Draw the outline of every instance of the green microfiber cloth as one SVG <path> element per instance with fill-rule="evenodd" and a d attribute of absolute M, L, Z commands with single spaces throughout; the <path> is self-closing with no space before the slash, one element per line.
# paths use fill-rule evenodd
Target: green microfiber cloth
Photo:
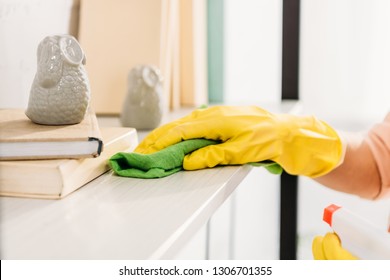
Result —
<path fill-rule="evenodd" d="M 167 176 L 184 169 L 182 166 L 185 155 L 203 147 L 210 145 L 218 144 L 220 142 L 206 139 L 191 139 L 183 141 L 151 154 L 130 153 L 120 152 L 114 155 L 109 159 L 109 163 L 114 172 L 119 176 L 139 178 L 159 178 Z M 257 163 L 250 163 L 255 166 L 263 166 L 270 172 L 274 174 L 281 174 L 282 168 L 276 163 L 269 161 Z"/>

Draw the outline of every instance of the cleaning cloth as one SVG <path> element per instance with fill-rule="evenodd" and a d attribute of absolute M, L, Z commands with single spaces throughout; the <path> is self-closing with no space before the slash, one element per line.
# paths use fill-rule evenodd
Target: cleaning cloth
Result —
<path fill-rule="evenodd" d="M 109 159 L 109 163 L 114 172 L 119 176 L 139 178 L 159 178 L 167 176 L 182 170 L 183 161 L 185 156 L 190 153 L 205 146 L 218 144 L 220 142 L 206 139 L 191 139 L 183 141 L 151 154 L 130 153 L 120 152 L 114 155 Z M 265 167 L 268 171 L 274 174 L 280 174 L 283 170 L 277 163 L 265 161 L 258 163 L 249 163 L 253 165 Z"/>

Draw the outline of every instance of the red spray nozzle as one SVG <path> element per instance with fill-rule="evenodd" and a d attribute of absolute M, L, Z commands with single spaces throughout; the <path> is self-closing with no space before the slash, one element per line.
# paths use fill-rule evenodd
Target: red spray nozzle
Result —
<path fill-rule="evenodd" d="M 330 225 L 328 226 L 332 226 L 332 216 L 334 212 L 341 208 L 341 207 L 334 204 L 332 204 L 330 205 L 324 209 L 323 217 L 323 221 L 324 221 Z"/>

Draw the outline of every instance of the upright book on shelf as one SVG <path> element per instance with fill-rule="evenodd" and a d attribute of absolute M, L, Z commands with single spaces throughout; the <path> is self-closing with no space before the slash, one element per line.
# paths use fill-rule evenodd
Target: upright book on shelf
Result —
<path fill-rule="evenodd" d="M 111 114 L 117 114 L 121 112 L 122 104 L 126 94 L 128 73 L 134 67 L 141 64 L 153 64 L 160 68 L 165 78 L 165 74 L 160 63 L 162 58 L 161 47 L 165 34 L 162 29 L 162 8 L 166 1 L 157 0 L 145 0 L 141 1 L 135 0 L 112 0 L 108 1 L 102 0 L 83 0 L 80 7 L 80 18 L 78 38 L 88 56 L 88 62 L 86 66 L 92 87 L 94 90 L 92 103 L 96 113 Z M 104 53 L 110 55 L 102 55 Z"/>
<path fill-rule="evenodd" d="M 100 155 L 103 145 L 96 115 L 90 110 L 81 123 L 72 125 L 63 125 L 57 126 L 34 124 L 25 114 L 23 109 L 2 109 L 0 112 L 0 160 L 48 159 L 63 158 L 73 158 L 96 157 Z"/>
<path fill-rule="evenodd" d="M 34 160 L 0 161 L 0 196 L 29 197 L 53 199 L 58 199 L 63 197 L 78 189 L 87 183 L 109 170 L 108 159 L 114 154 L 121 151 L 132 151 L 138 143 L 137 133 L 134 128 L 113 127 L 111 128 L 104 127 L 101 129 L 104 142 L 104 149 L 100 156 L 96 158 L 70 159 Z"/>

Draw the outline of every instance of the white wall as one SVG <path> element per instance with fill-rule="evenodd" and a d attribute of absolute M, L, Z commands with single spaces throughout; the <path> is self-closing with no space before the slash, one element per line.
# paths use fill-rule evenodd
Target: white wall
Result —
<path fill-rule="evenodd" d="M 281 33 L 282 0 L 225 0 L 225 101 L 229 103 L 239 103 L 256 100 L 266 102 L 275 102 L 280 100 L 281 92 Z"/>
<path fill-rule="evenodd" d="M 307 112 L 328 119 L 353 119 L 359 122 L 371 122 L 382 119 L 390 107 L 390 1 L 382 0 L 329 0 L 325 1 L 317 0 L 302 0 L 301 25 L 300 95 Z"/>
<path fill-rule="evenodd" d="M 307 112 L 325 118 L 333 120 L 354 118 L 357 122 L 372 122 L 381 118 L 390 108 L 390 16 L 390 0 L 301 0 L 301 42 L 300 65 L 300 97 Z M 254 0 L 226 0 L 225 5 L 225 100 L 229 103 L 238 103 L 257 100 L 264 102 L 280 100 L 281 88 L 282 1 Z"/>
<path fill-rule="evenodd" d="M 79 0 L 0 0 L 0 108 L 26 108 L 31 85 L 36 71 L 36 50 L 40 41 L 47 35 L 69 33 L 74 35 L 77 31 L 77 7 L 79 4 Z"/>

